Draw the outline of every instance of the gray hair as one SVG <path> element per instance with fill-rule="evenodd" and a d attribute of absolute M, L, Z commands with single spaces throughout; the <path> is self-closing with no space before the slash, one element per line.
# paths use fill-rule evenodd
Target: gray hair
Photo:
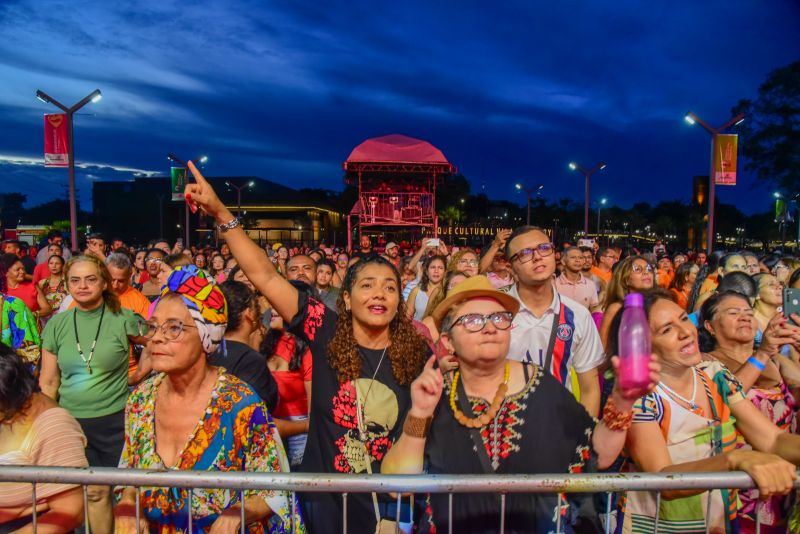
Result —
<path fill-rule="evenodd" d="M 126 270 L 132 270 L 132 264 L 129 256 L 123 253 L 116 252 L 109 255 L 106 259 L 106 265 L 119 269 Z"/>

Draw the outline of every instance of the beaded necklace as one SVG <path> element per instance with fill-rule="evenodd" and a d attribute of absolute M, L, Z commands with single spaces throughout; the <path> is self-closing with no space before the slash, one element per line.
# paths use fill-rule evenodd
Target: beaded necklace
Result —
<path fill-rule="evenodd" d="M 460 371 L 456 371 L 451 388 L 449 398 L 450 406 L 458 423 L 469 428 L 480 428 L 486 425 L 493 420 L 502 405 L 508 389 L 508 383 L 510 372 L 510 364 L 506 361 L 504 369 L 504 376 L 503 381 L 499 386 L 489 408 L 483 413 L 477 417 L 471 418 L 466 416 L 456 407 L 457 386 L 460 375 Z"/>

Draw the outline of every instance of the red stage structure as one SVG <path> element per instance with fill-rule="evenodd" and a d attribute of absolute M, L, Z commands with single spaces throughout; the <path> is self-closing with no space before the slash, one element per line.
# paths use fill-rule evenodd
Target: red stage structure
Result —
<path fill-rule="evenodd" d="M 445 157 L 441 151 L 428 142 L 397 134 L 367 139 L 355 148 L 343 165 L 346 184 L 358 186 L 358 199 L 347 217 L 348 227 L 348 248 L 352 250 L 352 230 L 353 218 L 357 218 L 359 236 L 365 227 L 379 227 L 431 228 L 435 237 L 438 233 L 438 218 L 436 214 L 436 185 L 443 177 L 453 174 L 458 170 Z"/>

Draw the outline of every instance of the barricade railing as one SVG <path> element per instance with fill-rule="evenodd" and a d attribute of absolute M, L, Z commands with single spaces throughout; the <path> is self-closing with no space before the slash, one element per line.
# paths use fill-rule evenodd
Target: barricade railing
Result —
<path fill-rule="evenodd" d="M 560 493 L 607 493 L 609 497 L 606 513 L 610 513 L 611 494 L 628 491 L 644 491 L 655 492 L 658 511 L 662 491 L 687 490 L 745 489 L 754 488 L 753 480 L 743 472 L 651 473 L 544 474 L 536 475 L 392 475 L 234 472 L 190 471 L 157 471 L 103 468 L 77 468 L 10 466 L 0 466 L 0 482 L 30 483 L 32 488 L 32 503 L 36 502 L 36 485 L 43 483 L 80 485 L 83 489 L 88 534 L 88 485 L 140 487 L 171 487 L 188 489 L 191 503 L 191 490 L 195 488 L 237 490 L 240 494 L 242 503 L 244 490 L 263 489 L 291 492 L 308 492 L 341 493 L 343 500 L 344 532 L 347 532 L 347 495 L 353 493 L 398 493 L 398 504 L 402 493 L 448 493 L 451 513 L 453 494 L 468 493 L 493 493 L 501 495 L 501 514 L 498 532 L 504 533 L 504 513 L 505 495 L 509 493 L 557 493 L 561 504 Z M 136 497 L 137 533 L 140 513 L 137 490 Z M 756 514 L 756 530 L 760 530 L 760 514 Z M 654 532 L 658 531 L 659 517 L 657 512 Z M 242 519 L 241 532 L 246 532 L 246 525 Z M 36 515 L 34 511 L 33 527 L 36 532 Z M 557 532 L 564 531 L 559 523 Z M 800 480 L 794 486 L 800 488 Z"/>

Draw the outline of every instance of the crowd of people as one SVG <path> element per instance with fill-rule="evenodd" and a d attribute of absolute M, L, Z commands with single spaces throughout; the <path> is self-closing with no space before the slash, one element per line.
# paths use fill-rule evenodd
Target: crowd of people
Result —
<path fill-rule="evenodd" d="M 365 234 L 353 252 L 321 244 L 316 247 L 260 246 L 252 241 L 195 168 L 196 183 L 186 186 L 187 203 L 216 219 L 222 244 L 188 248 L 159 239 L 140 249 L 91 233 L 83 250 L 67 251 L 57 231 L 39 251 L 26 251 L 16 242 L 4 242 L 0 265 L 0 465 L 98 466 L 131 469 L 333 473 L 526 474 L 612 471 L 652 473 L 743 470 L 754 479 L 756 490 L 629 492 L 609 505 L 599 496 L 473 494 L 437 495 L 350 494 L 346 506 L 338 493 L 198 489 L 89 486 L 87 506 L 91 532 L 239 532 L 243 516 L 248 532 L 341 532 L 345 520 L 351 532 L 436 532 L 452 522 L 455 532 L 496 532 L 503 514 L 506 532 L 596 531 L 606 526 L 618 532 L 653 532 L 656 523 L 667 532 L 757 532 L 785 532 L 800 529 L 800 510 L 791 493 L 800 459 L 797 413 L 800 403 L 800 316 L 783 314 L 783 288 L 800 288 L 800 261 L 782 254 L 672 252 L 659 242 L 650 250 L 553 242 L 546 231 L 530 226 L 501 231 L 483 249 L 450 246 L 439 238 L 375 247 Z M 621 312 L 627 294 L 641 293 L 652 336 L 651 385 L 627 391 L 616 381 Z M 84 501 L 79 487 L 40 483 L 35 504 L 39 532 L 70 532 L 84 522 Z M 0 532 L 30 532 L 33 512 L 30 484 L 0 483 Z"/>

